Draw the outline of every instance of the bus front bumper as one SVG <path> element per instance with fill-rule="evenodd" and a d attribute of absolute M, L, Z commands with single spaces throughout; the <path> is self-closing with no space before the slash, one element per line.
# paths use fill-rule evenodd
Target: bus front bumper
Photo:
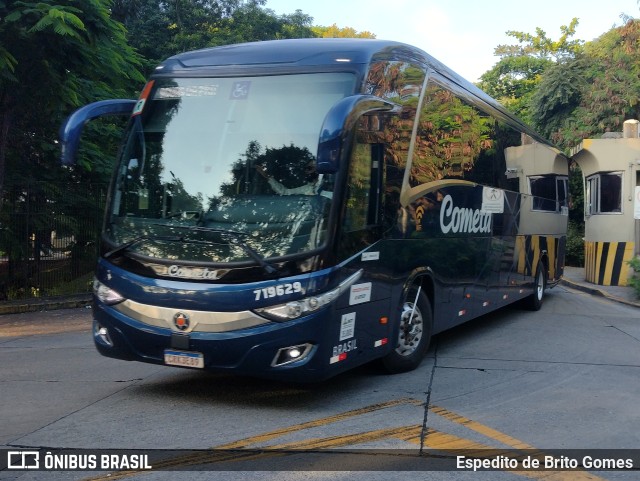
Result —
<path fill-rule="evenodd" d="M 226 372 L 257 377 L 298 381 L 319 381 L 328 377 L 326 360 L 330 355 L 323 355 L 319 347 L 325 345 L 322 326 L 328 310 L 285 323 L 267 322 L 260 326 L 228 332 L 193 332 L 186 334 L 140 322 L 100 303 L 94 303 L 93 337 L 96 348 L 102 355 L 118 359 L 193 368 L 216 372 Z"/>

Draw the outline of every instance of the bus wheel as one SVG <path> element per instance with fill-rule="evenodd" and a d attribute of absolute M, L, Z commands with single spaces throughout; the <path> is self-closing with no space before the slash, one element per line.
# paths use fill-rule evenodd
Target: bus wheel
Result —
<path fill-rule="evenodd" d="M 546 270 L 544 264 L 539 261 L 536 271 L 534 291 L 530 296 L 525 299 L 525 305 L 527 309 L 534 311 L 540 310 L 544 299 L 546 284 Z"/>
<path fill-rule="evenodd" d="M 414 285 L 408 292 L 407 296 L 401 307 L 397 341 L 395 349 L 382 359 L 382 363 L 386 371 L 390 373 L 397 373 L 410 371 L 418 367 L 427 351 L 429 345 L 432 329 L 432 312 L 430 303 L 426 295 Z"/>

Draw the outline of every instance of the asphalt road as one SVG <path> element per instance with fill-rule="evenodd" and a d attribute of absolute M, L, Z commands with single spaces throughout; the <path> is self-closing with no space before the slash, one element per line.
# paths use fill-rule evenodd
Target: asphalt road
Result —
<path fill-rule="evenodd" d="M 155 461 L 152 472 L 105 471 L 87 472 L 0 471 L 0 479 L 22 480 L 59 479 L 243 479 L 314 480 L 359 479 L 368 480 L 413 479 L 570 480 L 639 479 L 640 461 L 633 466 L 637 471 L 615 470 L 538 471 L 534 470 L 475 472 L 451 466 L 453 454 L 492 449 L 544 454 L 559 450 L 640 449 L 640 310 L 562 287 L 551 290 L 541 311 L 533 313 L 510 307 L 435 337 L 423 365 L 414 372 L 393 376 L 383 375 L 373 366 L 367 366 L 317 385 L 298 385 L 227 376 L 101 358 L 93 347 L 90 334 L 90 310 L 80 309 L 0 316 L 0 448 L 16 450 L 72 448 L 98 450 L 117 449 L 169 450 L 169 461 Z M 419 455 L 437 454 L 428 471 L 420 472 Z M 438 454 L 444 453 L 447 471 L 438 471 Z M 310 451 L 301 455 L 282 455 L 291 448 Z M 210 471 L 184 471 L 206 465 Z M 329 450 L 330 456 L 319 455 L 319 450 Z M 159 470 L 162 466 L 183 471 Z M 210 450 L 191 453 L 178 450 Z"/>

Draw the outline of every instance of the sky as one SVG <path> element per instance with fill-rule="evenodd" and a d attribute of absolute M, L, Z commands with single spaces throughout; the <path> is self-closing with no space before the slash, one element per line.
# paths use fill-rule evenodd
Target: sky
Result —
<path fill-rule="evenodd" d="M 394 40 L 410 44 L 422 49 L 470 81 L 476 82 L 482 74 L 491 69 L 499 59 L 494 54 L 495 47 L 502 44 L 515 45 L 517 40 L 506 35 L 506 31 L 518 31 L 534 34 L 537 27 L 541 27 L 552 40 L 557 40 L 561 34 L 560 26 L 569 25 L 574 16 L 580 20 L 573 39 L 591 41 L 614 27 L 623 25 L 622 13 L 636 18 L 640 17 L 640 7 L 637 0 L 438 0 L 316 0 L 312 1 L 292 0 L 267 0 L 265 7 L 280 15 L 293 13 L 298 9 L 314 18 L 312 25 L 350 27 L 359 32 L 368 31 L 376 35 L 377 39 Z"/>

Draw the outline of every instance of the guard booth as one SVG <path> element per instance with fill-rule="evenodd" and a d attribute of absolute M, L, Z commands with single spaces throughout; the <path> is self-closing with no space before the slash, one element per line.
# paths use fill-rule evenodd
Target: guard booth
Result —
<path fill-rule="evenodd" d="M 580 167 L 583 172 L 585 216 L 585 279 L 595 284 L 617 286 L 625 286 L 632 275 L 628 262 L 636 255 L 640 253 L 640 144 L 638 120 L 626 120 L 624 124 L 622 133 L 608 133 L 597 139 L 584 139 L 572 152 L 572 158 Z"/>
<path fill-rule="evenodd" d="M 513 189 L 521 193 L 521 202 L 517 220 L 519 226 L 516 244 L 517 273 L 531 276 L 539 258 L 545 255 L 548 260 L 547 268 L 550 282 L 559 281 L 563 273 L 566 244 L 566 234 L 568 219 L 568 158 L 556 149 L 551 149 L 535 141 L 523 133 L 520 146 L 509 147 L 505 149 L 506 177 L 514 182 Z"/>

